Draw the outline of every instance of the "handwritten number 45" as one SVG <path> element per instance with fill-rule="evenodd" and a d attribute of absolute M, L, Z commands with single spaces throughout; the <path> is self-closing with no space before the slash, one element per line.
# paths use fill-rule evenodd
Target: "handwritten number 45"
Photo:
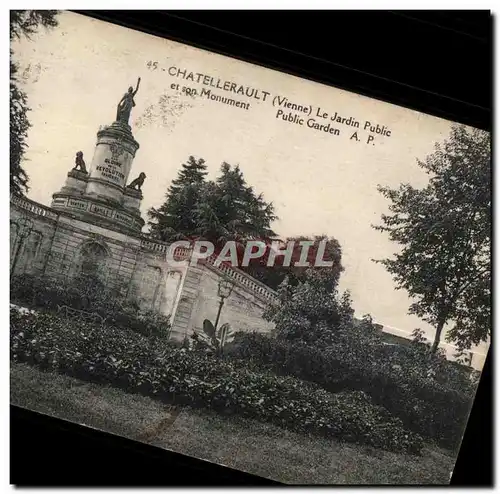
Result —
<path fill-rule="evenodd" d="M 147 67 L 151 70 L 156 70 L 158 67 L 158 62 L 156 61 L 148 61 L 147 63 Z"/>

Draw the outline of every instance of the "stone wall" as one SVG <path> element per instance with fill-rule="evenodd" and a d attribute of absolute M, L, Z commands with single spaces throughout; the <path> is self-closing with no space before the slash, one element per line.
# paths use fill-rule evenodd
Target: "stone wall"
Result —
<path fill-rule="evenodd" d="M 14 274 L 28 273 L 37 274 L 43 273 L 46 268 L 58 219 L 58 215 L 32 201 L 15 197 L 11 199 L 10 218 L 10 265 L 12 270 L 16 252 L 18 252 Z M 32 229 L 29 235 L 21 242 L 19 236 L 22 222 L 27 219 L 32 222 Z"/>
<path fill-rule="evenodd" d="M 138 256 L 130 290 L 130 295 L 140 302 L 141 307 L 145 309 L 157 311 L 165 315 L 174 316 L 182 283 L 181 283 L 185 272 L 185 268 L 173 267 L 169 266 L 165 259 L 165 255 L 161 253 L 148 251 L 142 246 Z"/>
<path fill-rule="evenodd" d="M 99 255 L 102 260 L 102 268 L 99 272 L 107 286 L 117 288 L 124 296 L 138 301 L 142 309 L 155 310 L 171 316 L 173 340 L 181 341 L 196 328 L 201 329 L 205 317 L 215 322 L 219 301 L 217 293 L 219 280 L 223 277 L 232 279 L 235 285 L 233 292 L 226 302 L 222 312 L 220 323 L 228 322 L 238 331 L 270 331 L 273 326 L 262 319 L 262 313 L 274 292 L 241 271 L 224 266 L 216 268 L 211 261 L 199 266 L 189 266 L 188 260 L 169 267 L 165 258 L 169 245 L 86 222 L 68 214 L 41 205 L 27 199 L 13 196 L 11 200 L 11 267 L 14 253 L 19 245 L 18 224 L 28 217 L 32 223 L 31 233 L 23 241 L 15 266 L 15 275 L 26 273 L 60 279 L 64 282 L 69 282 L 80 272 L 85 261 L 86 249 L 91 247 L 91 254 Z"/>
<path fill-rule="evenodd" d="M 28 273 L 63 279 L 69 281 L 77 274 L 82 260 L 82 248 L 90 244 L 95 244 L 101 247 L 104 255 L 103 272 L 106 281 L 111 287 L 129 283 L 135 271 L 135 266 L 139 257 L 148 257 L 146 253 L 141 256 L 141 240 L 121 233 L 84 222 L 42 207 L 25 199 L 11 203 L 11 266 L 13 261 L 13 255 L 19 244 L 18 225 L 23 219 L 28 218 L 32 221 L 32 230 L 22 243 L 16 264 L 14 274 Z"/>
<path fill-rule="evenodd" d="M 219 324 L 229 323 L 234 330 L 248 332 L 254 331 L 268 333 L 273 329 L 274 325 L 262 319 L 263 312 L 267 305 L 268 301 L 240 282 L 237 281 L 231 294 L 225 301 L 220 315 Z M 200 280 L 200 290 L 196 302 L 193 314 L 192 329 L 201 329 L 205 318 L 215 322 L 219 305 L 218 284 L 222 273 L 211 266 L 205 265 Z"/>
<path fill-rule="evenodd" d="M 189 266 L 183 279 L 181 296 L 172 330 L 172 337 L 179 341 L 192 334 L 193 330 L 201 330 L 205 319 L 215 322 L 219 306 L 218 285 L 222 277 L 232 279 L 234 286 L 231 295 L 226 299 L 220 315 L 219 324 L 229 323 L 235 331 L 256 332 L 270 333 L 274 326 L 262 318 L 263 311 L 273 296 L 274 292 L 239 270 L 226 267 L 219 269 L 208 263 L 196 266 Z"/>

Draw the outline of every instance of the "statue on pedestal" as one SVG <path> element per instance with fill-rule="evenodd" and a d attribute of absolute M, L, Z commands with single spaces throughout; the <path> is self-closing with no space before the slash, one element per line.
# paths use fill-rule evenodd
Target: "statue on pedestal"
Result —
<path fill-rule="evenodd" d="M 134 92 L 133 86 L 129 87 L 128 91 L 122 98 L 117 106 L 117 110 L 116 121 L 128 125 L 129 120 L 132 108 L 135 106 L 134 96 L 137 94 L 141 78 L 139 76 L 136 88 Z"/>
<path fill-rule="evenodd" d="M 127 187 L 127 188 L 140 191 L 146 177 L 145 173 L 141 172 L 138 177 L 131 182 Z"/>
<path fill-rule="evenodd" d="M 73 170 L 77 170 L 80 169 L 80 171 L 84 173 L 88 173 L 86 167 L 85 163 L 83 159 L 83 152 L 79 150 L 76 154 L 75 163 Z"/>

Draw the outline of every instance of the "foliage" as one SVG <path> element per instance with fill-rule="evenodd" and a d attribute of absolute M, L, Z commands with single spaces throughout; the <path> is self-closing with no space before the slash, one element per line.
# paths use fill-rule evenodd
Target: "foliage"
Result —
<path fill-rule="evenodd" d="M 29 39 L 37 32 L 40 26 L 47 28 L 55 28 L 58 24 L 56 17 L 59 12 L 56 10 L 10 10 L 10 39 L 11 41 L 25 37 Z"/>
<path fill-rule="evenodd" d="M 269 225 L 275 218 L 273 205 L 265 202 L 262 195 L 256 194 L 252 187 L 248 187 L 239 166 L 232 167 L 226 163 L 222 163 L 220 176 L 214 181 L 205 181 L 206 167 L 204 160 L 190 156 L 187 163 L 183 164 L 178 176 L 169 188 L 164 204 L 157 208 L 151 208 L 148 213 L 151 227 L 151 235 L 164 241 L 171 241 L 179 239 L 202 239 L 210 241 L 217 245 L 229 240 L 240 242 L 255 238 L 260 239 L 275 236 Z"/>
<path fill-rule="evenodd" d="M 12 278 L 11 283 L 11 300 L 22 302 L 30 307 L 38 307 L 43 309 L 55 311 L 64 306 L 81 311 L 89 312 L 99 315 L 109 324 L 133 330 L 145 335 L 167 336 L 170 330 L 170 324 L 169 317 L 152 310 L 139 310 L 136 301 L 124 298 L 122 294 L 124 290 L 120 287 L 112 289 L 104 286 L 98 280 L 78 279 L 66 284 L 57 279 L 43 278 L 25 274 Z"/>
<path fill-rule="evenodd" d="M 258 334 L 237 334 L 229 356 L 236 360 L 242 360 L 256 369 L 267 369 L 279 375 L 289 375 L 318 384 L 328 391 L 337 392 L 352 390 L 363 391 L 379 404 L 401 419 L 407 428 L 446 447 L 457 448 L 461 440 L 477 383 L 471 380 L 468 372 L 438 355 L 431 354 L 427 346 L 416 341 L 408 346 L 385 345 L 376 326 L 367 318 L 357 325 L 344 325 L 335 331 L 336 343 L 322 348 L 300 340 L 287 341 Z"/>
<path fill-rule="evenodd" d="M 264 201 L 262 194 L 256 194 L 253 187 L 247 185 L 242 172 L 238 165 L 232 167 L 227 163 L 222 163 L 220 175 L 213 184 L 205 189 L 200 205 L 196 212 L 198 228 L 196 233 L 204 238 L 217 244 L 230 240 L 239 242 L 251 239 L 263 240 L 273 238 L 276 234 L 271 230 L 270 225 L 276 218 L 273 205 Z"/>
<path fill-rule="evenodd" d="M 275 324 L 275 331 L 278 338 L 290 340 L 300 340 L 312 344 L 327 344 L 335 338 L 334 334 L 344 321 L 351 321 L 354 312 L 351 306 L 350 294 L 346 292 L 339 296 L 337 285 L 339 276 L 338 272 L 328 269 L 314 269 L 308 268 L 303 274 L 303 279 L 294 286 L 285 281 L 281 285 L 278 291 L 278 300 L 267 307 L 264 313 L 264 318 Z"/>
<path fill-rule="evenodd" d="M 404 429 L 400 420 L 393 417 L 382 407 L 374 405 L 363 392 L 331 394 L 319 387 L 291 377 L 281 377 L 268 373 L 258 373 L 227 361 L 169 346 L 162 340 L 154 337 L 146 338 L 135 333 L 89 323 L 75 325 L 73 321 L 50 314 L 24 315 L 14 310 L 11 314 L 11 356 L 16 361 L 23 361 L 49 370 L 66 373 L 75 377 L 122 387 L 129 392 L 139 392 L 165 401 L 212 409 L 221 413 L 236 414 L 274 423 L 281 426 L 302 432 L 314 433 L 392 450 L 418 453 L 423 445 L 420 437 Z"/>
<path fill-rule="evenodd" d="M 318 384 L 332 392 L 347 390 L 360 390 L 370 395 L 374 401 L 402 419 L 405 426 L 448 447 L 456 448 L 461 438 L 474 395 L 475 385 L 468 373 L 449 363 L 441 352 L 433 353 L 419 332 L 415 333 L 415 339 L 409 346 L 385 345 L 380 328 L 367 315 L 361 322 L 354 318 L 348 292 L 339 298 L 337 286 L 338 278 L 330 270 L 308 269 L 305 273 L 305 280 L 299 280 L 295 287 L 284 283 L 278 291 L 279 299 L 268 307 L 264 314 L 265 318 L 275 323 L 276 339 L 257 336 L 240 337 L 234 354 L 256 366 L 262 365 L 275 373 L 292 375 Z"/>
<path fill-rule="evenodd" d="M 27 115 L 29 108 L 26 94 L 19 86 L 19 81 L 17 77 L 18 66 L 13 60 L 13 53 L 11 49 L 10 54 L 10 191 L 19 194 L 28 190 L 28 177 L 21 164 L 27 145 L 26 141 L 30 125 Z M 56 16 L 58 12 L 53 10 L 10 10 L 10 41 L 25 37 L 29 38 L 38 30 L 39 26 L 50 28 L 57 26 Z"/>
<path fill-rule="evenodd" d="M 18 69 L 11 59 L 10 64 L 10 191 L 18 194 L 27 190 L 28 177 L 21 165 L 22 158 L 27 148 L 26 138 L 30 125 L 27 117 L 28 107 L 26 94 L 19 88 L 16 74 Z"/>
<path fill-rule="evenodd" d="M 183 164 L 177 178 L 173 180 L 171 185 L 168 190 L 165 201 L 159 208 L 152 208 L 147 212 L 150 219 L 151 235 L 162 240 L 177 240 L 194 234 L 197 224 L 193 212 L 198 206 L 200 199 L 201 189 L 205 183 L 206 169 L 207 168 L 203 159 L 197 159 L 192 156 L 190 156 L 185 164 Z"/>
<path fill-rule="evenodd" d="M 234 337 L 234 333 L 227 322 L 216 329 L 210 320 L 206 319 L 203 322 L 203 327 L 202 331 L 195 331 L 191 337 L 195 348 L 204 350 L 205 352 L 222 356 L 225 346 L 233 341 Z"/>
<path fill-rule="evenodd" d="M 99 308 L 97 312 L 103 316 L 108 323 L 121 328 L 129 329 L 146 336 L 154 335 L 161 337 L 169 337 L 171 326 L 170 321 L 170 317 L 153 310 L 135 310 L 129 305 L 113 311 L 107 312 Z"/>
<path fill-rule="evenodd" d="M 390 214 L 382 216 L 382 225 L 374 228 L 389 234 L 389 238 L 401 246 L 401 251 L 391 259 L 379 260 L 393 276 L 398 288 L 403 288 L 416 300 L 410 307 L 410 313 L 415 314 L 435 327 L 436 332 L 432 350 L 437 350 L 442 331 L 447 324 L 452 324 L 446 339 L 453 342 L 461 349 L 466 349 L 489 338 L 491 325 L 491 296 L 490 291 L 491 277 L 490 254 L 491 232 L 491 177 L 490 134 L 479 130 L 454 125 L 448 140 L 436 146 L 435 152 L 417 164 L 431 177 L 427 187 L 419 189 L 404 183 L 397 190 L 379 186 L 380 191 L 390 202 Z"/>
<path fill-rule="evenodd" d="M 281 243 L 283 249 L 293 244 L 289 265 L 285 265 L 285 255 L 279 255 L 274 258 L 274 262 L 272 266 L 267 265 L 271 255 L 272 246 L 270 241 L 266 242 L 266 251 L 262 257 L 251 261 L 248 267 L 241 267 L 245 272 L 275 290 L 286 280 L 287 284 L 294 286 L 307 278 L 307 269 L 325 270 L 325 266 L 316 266 L 317 257 L 324 261 L 329 261 L 333 263 L 329 271 L 329 276 L 337 281 L 344 269 L 341 263 L 341 249 L 338 241 L 334 238 L 323 234 L 310 237 L 302 236 L 289 237 Z M 302 254 L 307 248 L 307 255 L 303 261 L 301 258 Z M 320 245 L 324 242 L 325 247 L 324 252 L 320 252 Z M 310 268 L 299 265 L 305 262 L 309 264 Z"/>

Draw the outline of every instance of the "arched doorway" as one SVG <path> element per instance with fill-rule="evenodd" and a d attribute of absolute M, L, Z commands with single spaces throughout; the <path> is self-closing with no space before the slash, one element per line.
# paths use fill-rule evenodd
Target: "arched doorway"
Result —
<path fill-rule="evenodd" d="M 108 255 L 107 251 L 104 246 L 96 242 L 90 242 L 83 245 L 80 252 L 79 267 L 78 272 L 80 276 L 97 278 L 104 282 L 106 275 L 106 263 Z"/>
<path fill-rule="evenodd" d="M 82 303 L 84 307 L 91 305 L 91 301 L 102 295 L 106 287 L 107 273 L 108 250 L 100 243 L 92 241 L 83 244 L 78 254 L 77 259 L 73 267 L 73 286 L 79 293 Z"/>

